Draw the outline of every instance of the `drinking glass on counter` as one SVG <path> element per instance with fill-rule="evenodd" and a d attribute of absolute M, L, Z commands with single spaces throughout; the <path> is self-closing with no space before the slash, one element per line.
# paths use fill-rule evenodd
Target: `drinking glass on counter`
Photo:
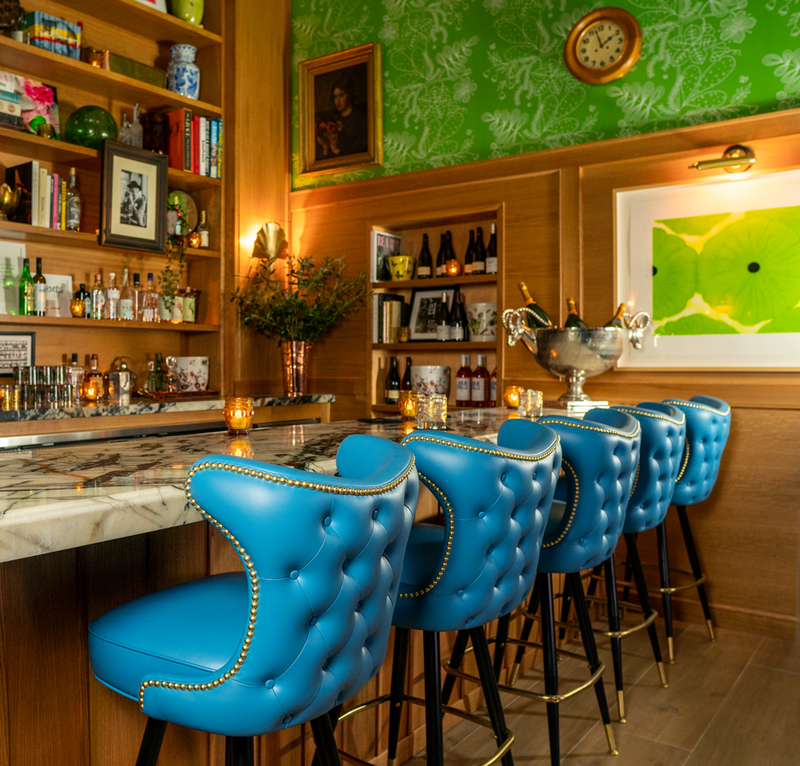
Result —
<path fill-rule="evenodd" d="M 531 389 L 519 392 L 519 398 L 518 413 L 519 417 L 529 419 L 535 419 L 542 416 L 543 398 L 543 392 Z"/>
<path fill-rule="evenodd" d="M 428 396 L 420 395 L 416 418 L 416 427 L 420 429 L 441 430 L 446 429 L 447 409 L 447 397 L 443 394 L 435 394 Z"/>

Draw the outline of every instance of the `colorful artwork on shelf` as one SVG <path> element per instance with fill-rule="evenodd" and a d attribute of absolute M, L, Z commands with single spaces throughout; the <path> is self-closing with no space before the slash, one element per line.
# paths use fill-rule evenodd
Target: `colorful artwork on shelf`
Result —
<path fill-rule="evenodd" d="M 58 101 L 56 88 L 33 79 L 11 73 L 0 71 L 0 92 L 18 95 L 21 122 L 5 123 L 5 127 L 20 128 L 27 132 L 38 134 L 40 125 L 50 126 L 57 137 L 60 133 L 60 127 Z M 0 124 L 4 124 L 1 119 Z"/>
<path fill-rule="evenodd" d="M 161 12 L 163 13 L 167 13 L 167 9 L 166 0 L 135 0 L 139 3 Z"/>

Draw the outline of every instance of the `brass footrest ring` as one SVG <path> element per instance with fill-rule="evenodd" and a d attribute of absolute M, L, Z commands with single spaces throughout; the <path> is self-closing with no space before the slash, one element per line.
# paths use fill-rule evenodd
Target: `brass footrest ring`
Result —
<path fill-rule="evenodd" d="M 652 624 L 658 616 L 658 614 L 654 609 L 649 617 L 631 628 L 624 630 L 616 631 L 596 629 L 592 629 L 595 634 L 605 636 L 611 638 L 622 638 L 632 634 Z"/>

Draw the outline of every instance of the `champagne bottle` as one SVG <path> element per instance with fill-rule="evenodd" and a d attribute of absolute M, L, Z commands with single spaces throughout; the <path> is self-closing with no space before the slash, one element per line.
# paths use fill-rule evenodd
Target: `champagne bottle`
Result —
<path fill-rule="evenodd" d="M 411 373 L 412 361 L 411 357 L 406 357 L 406 365 L 404 374 L 402 379 L 401 386 L 401 390 L 406 391 L 411 391 Z"/>
<path fill-rule="evenodd" d="M 446 292 L 442 292 L 441 302 L 437 306 L 435 319 L 436 323 L 436 341 L 450 341 L 450 333 L 449 318 L 447 304 L 447 296 Z"/>
<path fill-rule="evenodd" d="M 436 277 L 441 277 L 445 275 L 445 265 L 447 257 L 446 234 L 442 232 L 440 242 L 440 246 L 436 260 Z"/>
<path fill-rule="evenodd" d="M 577 311 L 575 301 L 573 298 L 567 298 L 568 315 L 564 325 L 565 329 L 569 328 L 586 329 L 586 326 L 580 317 Z"/>
<path fill-rule="evenodd" d="M 469 230 L 469 239 L 464 262 L 464 274 L 468 275 L 472 273 L 472 267 L 474 259 L 475 239 L 475 230 Z"/>
<path fill-rule="evenodd" d="M 101 274 L 95 274 L 95 283 L 92 290 L 92 298 L 91 302 L 92 310 L 92 319 L 98 320 L 105 318 L 105 313 L 106 295 L 105 290 L 102 284 L 102 278 Z"/>
<path fill-rule="evenodd" d="M 33 314 L 37 316 L 46 316 L 46 281 L 42 273 L 42 258 L 36 258 L 36 273 L 33 278 L 33 305 L 34 309 Z"/>
<path fill-rule="evenodd" d="M 478 365 L 472 373 L 471 384 L 471 405 L 478 407 L 485 407 L 489 406 L 490 389 L 490 377 L 486 367 L 486 355 L 482 354 L 478 354 Z"/>
<path fill-rule="evenodd" d="M 106 292 L 106 298 L 104 318 L 110 320 L 120 320 L 120 293 L 119 289 L 116 285 L 116 274 L 113 272 L 109 272 L 109 286 Z"/>
<path fill-rule="evenodd" d="M 536 302 L 531 296 L 525 282 L 519 282 L 518 285 L 525 301 L 525 306 L 533 313 L 533 322 L 536 327 L 546 328 L 553 327 L 553 323 L 549 316 Z M 526 318 L 530 321 L 530 315 Z"/>
<path fill-rule="evenodd" d="M 423 233 L 423 238 L 422 245 L 418 259 L 416 277 L 419 279 L 427 279 L 432 277 L 432 259 L 428 244 L 428 235 Z"/>
<path fill-rule="evenodd" d="M 399 393 L 401 389 L 401 382 L 398 371 L 397 358 L 395 355 L 390 358 L 390 368 L 386 378 L 385 389 L 385 404 L 396 405 L 399 399 Z"/>
<path fill-rule="evenodd" d="M 476 227 L 476 238 L 474 252 L 473 263 L 471 273 L 474 274 L 486 274 L 486 266 L 487 252 L 483 240 L 483 233 L 481 227 Z"/>
<path fill-rule="evenodd" d="M 498 270 L 497 247 L 497 241 L 496 226 L 493 222 L 491 225 L 491 231 L 489 243 L 487 247 L 486 268 L 486 274 L 497 274 Z"/>
<path fill-rule="evenodd" d="M 471 405 L 472 371 L 470 367 L 470 354 L 461 354 L 461 366 L 456 375 L 456 406 L 463 407 L 467 407 Z"/>
<path fill-rule="evenodd" d="M 120 292 L 119 305 L 119 319 L 124 320 L 134 320 L 134 300 L 133 293 L 129 285 L 128 268 L 123 269 L 123 284 Z"/>
<path fill-rule="evenodd" d="M 23 266 L 18 285 L 19 293 L 19 316 L 30 316 L 34 315 L 34 297 L 33 280 L 30 271 L 30 263 L 28 258 L 23 258 Z"/>
<path fill-rule="evenodd" d="M 621 303 L 612 319 L 607 322 L 604 326 L 605 327 L 625 328 L 624 315 L 626 311 L 627 307 L 626 303 Z"/>
<path fill-rule="evenodd" d="M 456 291 L 453 300 L 453 307 L 450 320 L 450 340 L 457 341 L 468 341 L 468 323 L 466 313 L 463 304 L 463 299 L 460 291 Z"/>
<path fill-rule="evenodd" d="M 81 205 L 81 198 L 76 186 L 76 171 L 74 167 L 70 169 L 69 184 L 66 195 L 66 229 L 75 232 L 80 231 Z"/>

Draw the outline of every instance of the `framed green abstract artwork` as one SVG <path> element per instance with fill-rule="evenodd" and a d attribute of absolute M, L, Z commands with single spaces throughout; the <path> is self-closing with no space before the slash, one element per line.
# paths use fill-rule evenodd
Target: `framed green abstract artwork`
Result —
<path fill-rule="evenodd" d="M 800 369 L 800 170 L 750 177 L 730 176 L 707 183 L 616 191 L 617 301 L 626 301 L 634 311 L 647 310 L 654 320 L 640 350 L 626 351 L 619 362 L 619 367 L 705 369 Z"/>

